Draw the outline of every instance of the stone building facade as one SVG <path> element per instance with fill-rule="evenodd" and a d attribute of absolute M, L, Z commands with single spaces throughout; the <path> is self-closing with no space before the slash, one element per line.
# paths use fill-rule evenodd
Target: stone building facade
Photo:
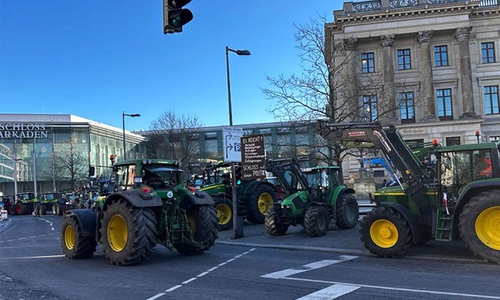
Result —
<path fill-rule="evenodd" d="M 327 52 L 326 63 L 337 70 L 336 81 L 340 78 L 346 82 L 337 83 L 336 102 L 347 103 L 354 113 L 351 120 L 377 120 L 395 125 L 408 141 L 429 142 L 436 137 L 444 145 L 462 144 L 500 139 L 500 110 L 499 97 L 500 75 L 500 2 L 496 0 L 468 1 L 456 0 L 375 0 L 359 2 L 344 2 L 342 10 L 334 10 L 334 22 L 325 24 L 325 37 Z M 351 161 L 350 169 L 359 168 L 359 163 Z"/>

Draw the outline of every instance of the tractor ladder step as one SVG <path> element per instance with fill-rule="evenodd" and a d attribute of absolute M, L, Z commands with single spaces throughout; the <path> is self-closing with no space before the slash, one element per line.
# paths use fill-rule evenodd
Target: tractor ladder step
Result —
<path fill-rule="evenodd" d="M 435 239 L 439 241 L 451 241 L 452 239 L 452 234 L 453 218 L 441 212 L 438 212 L 439 215 L 436 233 L 436 237 Z"/>

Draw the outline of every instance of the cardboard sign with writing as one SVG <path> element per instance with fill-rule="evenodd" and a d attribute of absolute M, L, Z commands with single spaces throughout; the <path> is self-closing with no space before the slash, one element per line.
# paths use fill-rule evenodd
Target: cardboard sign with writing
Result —
<path fill-rule="evenodd" d="M 246 180 L 253 179 L 264 179 L 266 176 L 266 167 L 265 156 L 264 139 L 263 135 L 251 135 L 249 136 L 245 136 L 241 138 L 242 152 L 242 179 Z"/>

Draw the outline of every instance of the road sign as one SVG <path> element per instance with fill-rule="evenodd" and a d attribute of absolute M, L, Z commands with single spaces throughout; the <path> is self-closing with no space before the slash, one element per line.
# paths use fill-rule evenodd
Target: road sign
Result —
<path fill-rule="evenodd" d="M 224 162 L 241 162 L 241 139 L 243 136 L 243 132 L 242 128 L 228 127 L 223 127 L 223 146 Z"/>
<path fill-rule="evenodd" d="M 242 148 L 242 179 L 246 180 L 251 179 L 262 179 L 266 177 L 266 165 L 265 156 L 264 139 L 263 135 L 249 135 L 241 138 Z"/>

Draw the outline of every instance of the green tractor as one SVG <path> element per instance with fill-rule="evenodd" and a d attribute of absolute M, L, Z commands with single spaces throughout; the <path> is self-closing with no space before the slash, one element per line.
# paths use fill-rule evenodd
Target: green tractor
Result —
<path fill-rule="evenodd" d="M 16 195 L 16 199 L 15 203 L 16 207 L 16 214 L 19 215 L 24 215 L 33 213 L 35 209 L 36 205 L 40 203 L 40 201 L 35 195 L 33 192 L 27 192 L 23 193 L 19 193 Z"/>
<path fill-rule="evenodd" d="M 127 265 L 139 263 L 148 258 L 156 244 L 162 244 L 170 250 L 185 254 L 197 254 L 209 250 L 214 244 L 218 236 L 217 219 L 212 197 L 203 192 L 192 192 L 183 185 L 183 172 L 176 161 L 156 159 L 144 159 L 119 162 L 113 165 L 113 174 L 114 192 L 100 199 L 93 205 L 93 209 L 71 209 L 64 216 L 60 236 L 61 247 L 66 257 L 74 259 L 91 257 L 100 243 L 108 260 L 114 265 Z"/>
<path fill-rule="evenodd" d="M 275 186 L 271 183 L 265 180 L 241 180 L 241 168 L 240 164 L 235 164 L 236 181 L 236 185 L 238 200 L 238 215 L 250 222 L 256 224 L 260 224 L 264 223 L 266 211 L 272 206 L 273 202 L 277 199 Z M 231 177 L 231 163 L 222 163 L 206 168 L 203 172 L 203 176 L 205 180 L 204 185 L 200 190 L 211 195 L 214 200 L 214 205 L 216 209 L 219 222 L 219 230 L 228 230 L 233 224 L 233 218 L 234 214 L 233 209 Z"/>
<path fill-rule="evenodd" d="M 47 211 L 52 211 L 54 215 L 57 215 L 57 207 L 58 203 L 62 196 L 58 193 L 49 192 L 40 195 L 40 199 L 39 214 L 41 215 L 45 215 Z"/>
<path fill-rule="evenodd" d="M 284 198 L 276 202 L 266 213 L 265 223 L 267 233 L 273 236 L 285 235 L 290 225 L 302 225 L 309 236 L 315 237 L 325 235 L 329 228 L 330 222 L 334 220 L 337 227 L 341 229 L 348 229 L 356 226 L 359 216 L 359 209 L 357 201 L 354 196 L 355 191 L 339 183 L 339 174 L 340 168 L 336 166 L 323 166 L 301 169 L 295 160 L 268 161 L 268 168 L 276 177 L 286 192 Z"/>
<path fill-rule="evenodd" d="M 432 239 L 445 242 L 461 239 L 473 253 L 487 261 L 500 264 L 500 146 L 495 142 L 447 146 L 441 146 L 436 141 L 432 147 L 428 148 L 428 160 L 421 161 L 404 141 L 394 126 L 383 126 L 379 123 L 331 123 L 319 120 L 316 128 L 323 137 L 339 142 L 352 142 L 359 147 L 379 148 L 385 156 L 392 161 L 394 167 L 402 176 L 397 185 L 380 189 L 375 192 L 372 200 L 377 206 L 363 218 L 360 225 L 360 238 L 366 248 L 372 253 L 381 257 L 397 257 L 403 255 L 415 244 L 423 244 Z"/>

